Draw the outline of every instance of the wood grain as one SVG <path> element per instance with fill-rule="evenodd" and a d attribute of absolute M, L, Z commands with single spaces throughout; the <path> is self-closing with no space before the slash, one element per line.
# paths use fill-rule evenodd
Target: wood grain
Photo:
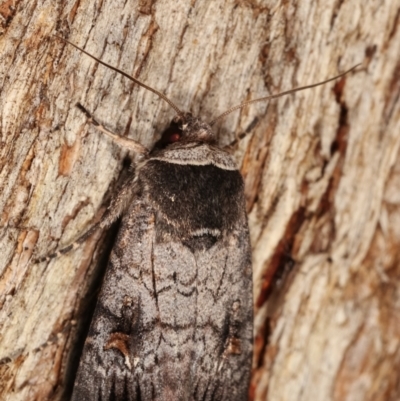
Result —
<path fill-rule="evenodd" d="M 269 103 L 250 106 L 229 116 L 216 128 L 222 145 L 249 131 L 234 153 L 245 179 L 253 252 L 255 303 L 255 356 L 251 398 L 258 400 L 399 400 L 398 372 L 400 368 L 400 296 L 399 292 L 400 200 L 400 5 L 394 0 L 299 1 L 281 2 L 249 0 L 201 2 L 184 0 L 132 1 L 108 0 L 98 1 L 10 0 L 0 3 L 0 218 L 1 228 L 0 289 L 0 399 L 5 400 L 68 400 L 89 311 L 104 267 L 105 236 L 98 233 L 77 250 L 46 264 L 32 265 L 29 260 L 72 242 L 97 219 L 121 172 L 125 153 L 90 127 L 74 104 L 81 101 L 106 127 L 150 146 L 173 116 L 173 111 L 157 98 L 101 66 L 53 36 L 60 35 L 163 92 L 181 108 L 209 120 L 237 103 L 331 77 L 361 61 L 366 67 L 334 83 Z"/>

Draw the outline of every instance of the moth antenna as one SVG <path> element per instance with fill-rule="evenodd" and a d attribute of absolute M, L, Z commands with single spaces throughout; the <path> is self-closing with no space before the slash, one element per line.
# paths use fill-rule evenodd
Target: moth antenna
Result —
<path fill-rule="evenodd" d="M 277 94 L 246 101 L 236 106 L 232 107 L 217 117 L 209 123 L 210 126 L 214 125 L 218 121 L 234 111 L 235 111 L 244 107 L 247 105 L 257 102 L 263 101 L 267 101 L 278 98 L 282 96 L 290 94 L 307 89 L 315 87 L 326 84 L 339 78 L 349 73 L 355 69 L 363 63 L 359 63 L 348 70 L 336 76 L 326 80 L 313 84 L 296 88 L 286 91 Z"/>
<path fill-rule="evenodd" d="M 92 55 L 86 51 L 61 36 L 55 35 L 58 38 L 64 41 L 79 50 L 99 63 L 122 75 L 140 86 L 154 93 L 169 104 L 182 119 L 184 114 L 175 104 L 162 93 L 145 84 L 121 70 L 111 65 L 106 63 Z"/>

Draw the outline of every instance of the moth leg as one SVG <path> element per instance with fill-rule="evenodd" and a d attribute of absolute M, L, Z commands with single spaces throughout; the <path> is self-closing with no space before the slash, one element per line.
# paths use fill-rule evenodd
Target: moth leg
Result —
<path fill-rule="evenodd" d="M 240 141 L 248 135 L 247 131 L 246 133 L 242 133 L 236 136 L 236 138 L 227 145 L 223 147 L 224 148 L 222 149 L 227 151 L 235 149 Z"/>
<path fill-rule="evenodd" d="M 255 117 L 248 127 L 247 127 L 245 131 L 236 135 L 236 138 L 227 145 L 223 147 L 223 150 L 230 151 L 228 150 L 233 150 L 237 147 L 238 143 L 252 132 L 254 128 L 258 123 L 259 120 L 258 117 Z"/>
<path fill-rule="evenodd" d="M 87 109 L 81 104 L 77 103 L 76 105 L 86 116 L 89 122 L 94 125 L 97 129 L 105 134 L 109 137 L 116 143 L 120 146 L 124 147 L 138 154 L 144 155 L 148 155 L 149 150 L 139 143 L 138 142 L 128 138 L 122 137 L 112 132 L 107 129 L 95 119 Z"/>
<path fill-rule="evenodd" d="M 73 243 L 55 252 L 39 258 L 33 261 L 34 264 L 44 262 L 67 253 L 72 250 L 77 248 L 88 238 L 98 230 L 107 228 L 117 220 L 127 207 L 134 194 L 135 187 L 134 178 L 126 181 L 122 186 L 118 192 L 112 199 L 107 209 L 101 219 L 88 230 Z"/>

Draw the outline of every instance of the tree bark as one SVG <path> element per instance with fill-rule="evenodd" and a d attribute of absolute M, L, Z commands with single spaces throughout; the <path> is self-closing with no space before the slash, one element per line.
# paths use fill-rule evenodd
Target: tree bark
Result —
<path fill-rule="evenodd" d="M 186 0 L 94 1 L 6 0 L 0 4 L 1 149 L 0 154 L 1 259 L 0 264 L 0 400 L 68 400 L 85 334 L 104 269 L 111 236 L 98 232 L 78 249 L 45 263 L 33 264 L 31 259 L 45 255 L 76 240 L 101 214 L 120 177 L 126 153 L 90 126 L 75 104 L 81 102 L 110 129 L 150 147 L 175 113 L 163 101 L 56 38 L 61 35 L 89 52 L 166 94 L 178 106 L 208 121 L 240 102 L 327 79 L 363 61 L 364 67 L 335 82 L 270 102 L 251 105 L 227 117 L 216 129 L 222 147 L 241 135 L 235 154 L 245 180 L 253 253 L 255 320 L 255 350 L 250 400 L 394 401 L 400 398 L 400 169 L 400 3 L 394 0 L 296 1 L 278 3 L 264 0 L 198 2 Z"/>

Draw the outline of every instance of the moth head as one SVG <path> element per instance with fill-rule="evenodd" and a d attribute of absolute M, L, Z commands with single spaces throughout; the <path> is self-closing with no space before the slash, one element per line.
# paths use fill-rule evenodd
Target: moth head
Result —
<path fill-rule="evenodd" d="M 185 113 L 176 116 L 171 123 L 164 131 L 159 141 L 155 144 L 154 148 L 160 149 L 161 148 L 165 148 L 173 144 L 195 142 L 215 143 L 216 139 L 211 129 L 211 126 L 198 118 L 193 116 L 191 113 Z"/>

